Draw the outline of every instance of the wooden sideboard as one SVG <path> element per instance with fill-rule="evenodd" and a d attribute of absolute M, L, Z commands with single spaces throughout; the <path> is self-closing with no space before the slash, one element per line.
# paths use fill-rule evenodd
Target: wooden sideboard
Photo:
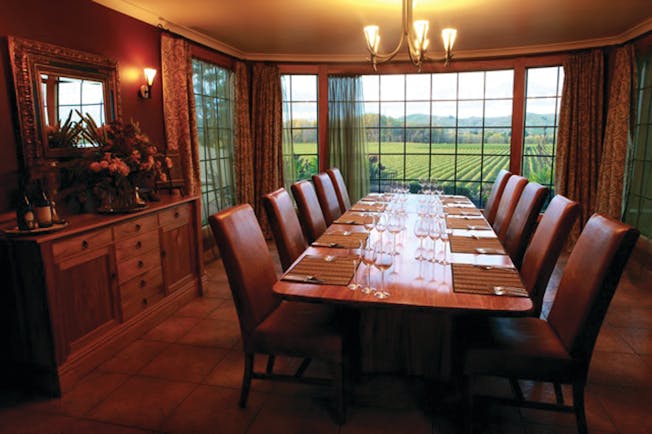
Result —
<path fill-rule="evenodd" d="M 85 214 L 71 217 L 69 226 L 63 230 L 37 236 L 7 237 L 2 239 L 2 256 L 7 258 L 2 270 L 11 270 L 11 283 L 5 286 L 0 312 L 9 328 L 10 368 L 34 388 L 56 395 L 68 390 L 77 380 L 191 299 L 201 294 L 203 268 L 201 254 L 199 197 L 162 196 L 160 202 L 149 203 L 149 208 L 132 214 L 106 215 Z"/>

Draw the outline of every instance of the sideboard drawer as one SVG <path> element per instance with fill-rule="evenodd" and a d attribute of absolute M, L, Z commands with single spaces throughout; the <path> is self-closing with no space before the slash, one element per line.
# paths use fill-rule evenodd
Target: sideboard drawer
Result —
<path fill-rule="evenodd" d="M 119 283 L 121 284 L 132 278 L 153 268 L 161 266 L 160 251 L 158 250 L 152 250 L 122 262 L 118 264 L 118 271 Z"/>
<path fill-rule="evenodd" d="M 61 260 L 73 255 L 79 254 L 108 244 L 112 242 L 112 233 L 110 228 L 88 232 L 84 234 L 59 241 L 57 241 L 52 244 L 52 251 L 56 262 L 60 262 Z"/>
<path fill-rule="evenodd" d="M 153 250 L 159 250 L 159 236 L 157 231 L 151 231 L 116 243 L 116 261 L 119 263 L 148 251 Z"/>
<path fill-rule="evenodd" d="M 161 226 L 174 225 L 185 223 L 189 221 L 190 211 L 190 205 L 187 204 L 185 205 L 176 206 L 167 210 L 163 211 L 159 214 L 159 222 Z"/>
<path fill-rule="evenodd" d="M 139 234 L 155 230 L 157 227 L 157 218 L 154 214 L 139 218 L 127 221 L 127 222 L 119 224 L 114 227 L 115 236 L 116 240 L 121 240 Z"/>

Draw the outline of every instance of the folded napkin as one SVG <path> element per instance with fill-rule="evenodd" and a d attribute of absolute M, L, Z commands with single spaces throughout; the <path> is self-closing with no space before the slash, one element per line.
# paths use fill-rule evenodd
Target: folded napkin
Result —
<path fill-rule="evenodd" d="M 352 278 L 358 264 L 358 258 L 355 256 L 326 256 L 306 255 L 282 277 L 282 280 L 329 285 L 347 285 Z"/>
<path fill-rule="evenodd" d="M 385 204 L 373 202 L 373 203 L 360 202 L 353 205 L 350 209 L 351 211 L 362 212 L 382 212 L 386 208 Z"/>
<path fill-rule="evenodd" d="M 528 297 L 527 291 L 523 287 L 520 277 L 516 269 L 512 268 L 482 268 L 474 265 L 466 264 L 452 264 L 453 284 L 453 292 L 489 295 Z M 500 294 L 496 287 L 503 288 L 504 292 Z"/>
<path fill-rule="evenodd" d="M 464 218 L 457 218 L 448 216 L 446 220 L 448 229 L 464 229 L 483 230 L 487 230 L 491 229 L 491 228 L 485 219 L 481 217 L 468 219 Z"/>
<path fill-rule="evenodd" d="M 494 254 L 505 255 L 506 253 L 497 238 L 481 237 L 476 239 L 468 236 L 450 235 L 449 237 L 451 248 L 451 252 L 456 253 L 475 253 Z"/>
<path fill-rule="evenodd" d="M 326 232 L 311 245 L 317 247 L 350 248 L 350 249 L 359 247 L 360 242 L 364 242 L 368 237 L 368 233 L 364 232 L 355 232 L 345 233 L 337 231 L 330 232 Z"/>
<path fill-rule="evenodd" d="M 372 217 L 368 215 L 358 213 L 349 211 L 347 211 L 341 216 L 332 223 L 343 224 L 364 225 L 365 221 L 369 221 Z"/>
<path fill-rule="evenodd" d="M 481 216 L 482 212 L 478 209 L 473 207 L 445 207 L 445 212 L 449 215 L 475 216 Z"/>

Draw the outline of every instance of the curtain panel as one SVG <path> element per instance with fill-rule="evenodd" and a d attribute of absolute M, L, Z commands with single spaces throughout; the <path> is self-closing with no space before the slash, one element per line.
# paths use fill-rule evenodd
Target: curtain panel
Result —
<path fill-rule="evenodd" d="M 192 62 L 191 47 L 186 40 L 163 33 L 161 37 L 161 51 L 163 98 L 163 107 L 167 147 L 166 152 L 171 154 L 178 153 L 180 158 L 182 174 L 186 192 L 193 195 L 198 195 L 201 191 L 201 182 L 199 162 L 199 146 L 192 78 Z"/>
<path fill-rule="evenodd" d="M 555 164 L 555 186 L 556 192 L 580 203 L 581 211 L 579 222 L 569 236 L 571 243 L 576 240 L 583 225 L 594 212 L 596 208 L 599 167 L 602 155 L 603 133 L 604 87 L 604 57 L 601 49 L 571 56 L 564 64 L 565 77 L 561 101 L 557 150 Z"/>
<path fill-rule="evenodd" d="M 252 67 L 251 106 L 251 125 L 253 148 L 254 186 L 254 208 L 264 234 L 269 238 L 271 234 L 262 202 L 262 195 L 282 187 L 284 183 L 283 173 L 282 108 L 282 94 L 280 72 L 277 65 L 257 63 Z"/>
<path fill-rule="evenodd" d="M 254 150 L 251 132 L 250 82 L 249 67 L 244 63 L 239 61 L 235 63 L 234 74 L 234 103 L 235 107 L 234 114 L 234 165 L 238 203 L 249 203 L 252 207 L 255 206 L 254 181 Z"/>
<path fill-rule="evenodd" d="M 360 76 L 353 77 L 329 77 L 328 131 L 330 158 L 330 166 L 339 168 L 345 181 L 351 201 L 355 202 L 368 194 L 369 188 L 369 171 L 368 154 L 364 118 L 364 108 L 362 92 L 362 81 Z"/>
<path fill-rule="evenodd" d="M 614 71 L 609 93 L 609 99 L 602 155 L 599 172 L 596 210 L 617 219 L 622 218 L 625 169 L 629 145 L 631 144 L 632 119 L 632 103 L 637 85 L 635 52 L 634 45 L 630 44 L 616 49 Z"/>

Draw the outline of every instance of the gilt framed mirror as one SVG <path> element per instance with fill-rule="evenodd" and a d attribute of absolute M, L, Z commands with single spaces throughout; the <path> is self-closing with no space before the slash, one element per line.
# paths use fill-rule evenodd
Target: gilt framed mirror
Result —
<path fill-rule="evenodd" d="M 48 167 L 56 166 L 58 161 L 80 156 L 93 147 L 73 131 L 79 119 L 78 113 L 90 114 L 98 125 L 118 119 L 121 115 L 117 61 L 98 55 L 45 43 L 8 36 L 10 61 L 13 75 L 21 142 L 23 164 L 32 177 Z"/>

